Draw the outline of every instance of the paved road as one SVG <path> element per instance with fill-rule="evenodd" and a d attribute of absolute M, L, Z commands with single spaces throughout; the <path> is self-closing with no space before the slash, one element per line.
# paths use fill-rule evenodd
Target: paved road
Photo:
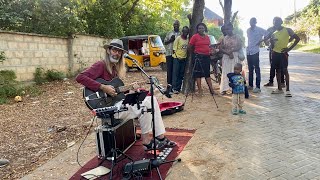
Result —
<path fill-rule="evenodd" d="M 274 88 L 266 88 L 262 87 L 262 92 L 252 104 L 248 101 L 248 106 L 250 113 L 246 118 L 246 122 L 235 125 L 237 127 L 226 127 L 222 129 L 215 130 L 214 137 L 216 137 L 218 142 L 230 142 L 225 144 L 225 148 L 228 149 L 228 157 L 233 166 L 222 174 L 221 179 L 286 179 L 290 180 L 297 179 L 320 179 L 320 73 L 320 55 L 305 53 L 290 52 L 289 61 L 289 69 L 291 86 L 292 98 L 287 98 L 282 95 L 272 95 L 271 92 Z M 269 64 L 266 50 L 262 50 L 261 54 L 262 80 L 262 84 L 267 82 L 269 75 Z M 230 141 L 229 131 L 235 132 L 235 128 L 237 129 L 236 134 L 232 134 L 232 141 Z"/>

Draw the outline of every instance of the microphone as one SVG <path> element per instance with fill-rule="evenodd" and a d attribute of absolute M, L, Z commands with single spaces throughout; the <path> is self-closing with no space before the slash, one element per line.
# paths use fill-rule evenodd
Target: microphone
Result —
<path fill-rule="evenodd" d="M 123 57 L 131 60 L 136 60 L 130 56 L 128 55 L 130 54 L 125 53 L 124 52 Z"/>
<path fill-rule="evenodd" d="M 161 93 L 162 94 L 166 96 L 168 98 L 172 98 L 171 94 L 170 94 L 172 86 L 170 85 L 172 84 L 168 84 L 166 89 L 159 85 L 160 84 L 155 84 L 155 85 Z"/>
<path fill-rule="evenodd" d="M 168 84 L 164 93 L 166 97 L 171 98 L 172 98 L 171 94 L 170 93 L 172 89 L 172 85 L 170 84 Z"/>

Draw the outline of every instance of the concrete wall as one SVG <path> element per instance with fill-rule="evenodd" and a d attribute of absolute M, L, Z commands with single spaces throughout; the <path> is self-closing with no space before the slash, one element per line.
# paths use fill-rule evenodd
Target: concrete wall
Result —
<path fill-rule="evenodd" d="M 35 34 L 19 33 L 0 31 L 0 50 L 5 53 L 6 60 L 2 63 L 0 63 L 0 70 L 12 70 L 16 73 L 18 81 L 28 81 L 33 80 L 34 76 L 33 75 L 37 67 L 41 67 L 45 69 L 54 69 L 66 73 L 69 71 L 73 73 L 86 66 L 88 66 L 105 56 L 105 52 L 102 47 L 103 43 L 110 40 L 100 37 L 82 35 L 75 35 L 71 37 L 62 37 L 46 36 Z"/>

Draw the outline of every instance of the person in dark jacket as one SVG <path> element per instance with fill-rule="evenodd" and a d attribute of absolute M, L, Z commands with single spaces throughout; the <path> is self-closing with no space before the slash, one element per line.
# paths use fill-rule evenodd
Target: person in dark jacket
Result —
<path fill-rule="evenodd" d="M 232 102 L 233 106 L 232 113 L 233 115 L 242 114 L 246 114 L 246 112 L 247 111 L 243 110 L 243 106 L 245 97 L 245 79 L 241 74 L 242 68 L 242 64 L 240 63 L 236 63 L 234 67 L 234 72 L 232 73 L 228 73 L 227 76 L 229 80 L 229 85 L 232 89 Z"/>

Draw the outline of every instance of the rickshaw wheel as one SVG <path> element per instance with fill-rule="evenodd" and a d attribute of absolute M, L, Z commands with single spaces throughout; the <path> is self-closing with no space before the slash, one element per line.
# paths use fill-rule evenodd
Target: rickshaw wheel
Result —
<path fill-rule="evenodd" d="M 167 67 L 166 63 L 160 63 L 160 66 L 163 71 L 167 71 Z"/>

